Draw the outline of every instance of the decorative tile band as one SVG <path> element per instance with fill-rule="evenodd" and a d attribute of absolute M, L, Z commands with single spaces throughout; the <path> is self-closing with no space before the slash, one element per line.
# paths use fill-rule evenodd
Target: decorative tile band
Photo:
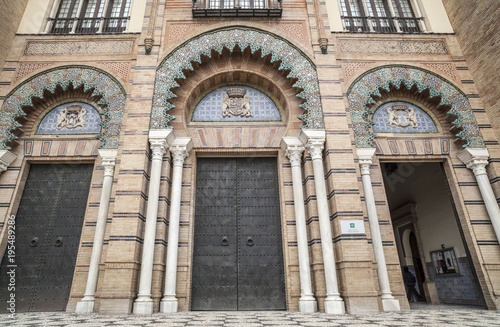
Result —
<path fill-rule="evenodd" d="M 375 147 L 373 141 L 377 136 L 370 130 L 374 123 L 372 117 L 374 112 L 367 106 L 376 103 L 371 96 L 381 96 L 380 89 L 390 92 L 390 85 L 400 88 L 403 84 L 409 89 L 413 86 L 417 86 L 419 93 L 428 90 L 430 97 L 441 97 L 440 105 L 446 105 L 452 108 L 446 113 L 457 118 L 451 123 L 461 130 L 456 136 L 466 142 L 464 147 L 479 148 L 484 148 L 485 144 L 473 113 L 471 105 L 466 95 L 453 85 L 439 76 L 429 71 L 417 67 L 398 65 L 391 65 L 378 67 L 365 73 L 352 83 L 347 93 L 350 116 L 355 137 L 356 146 L 360 148 L 368 148 Z"/>
<path fill-rule="evenodd" d="M 24 53 L 25 56 L 44 55 L 90 55 L 113 54 L 129 54 L 132 50 L 133 44 L 133 40 L 113 41 L 108 40 L 104 41 L 29 41 L 26 46 Z"/>
<path fill-rule="evenodd" d="M 102 97 L 95 106 L 102 118 L 101 126 L 102 128 L 98 138 L 102 143 L 99 148 L 117 149 L 121 129 L 126 98 L 126 94 L 120 83 L 113 77 L 107 73 L 96 68 L 84 66 L 64 66 L 45 71 L 30 78 L 13 90 L 6 98 L 0 110 L 0 149 L 10 149 L 8 144 L 18 138 L 12 132 L 22 126 L 16 119 L 26 115 L 22 107 L 34 106 L 31 100 L 35 97 L 44 98 L 44 91 L 55 92 L 56 87 L 60 87 L 65 91 L 71 84 L 75 89 L 83 85 L 85 92 L 92 90 L 92 97 Z"/>
<path fill-rule="evenodd" d="M 288 79 L 297 79 L 297 82 L 292 86 L 303 90 L 296 96 L 306 101 L 299 106 L 308 112 L 298 117 L 306 124 L 302 128 L 315 129 L 324 129 L 323 114 L 319 92 L 319 86 L 316 68 L 309 58 L 291 43 L 268 32 L 251 28 L 233 27 L 208 32 L 187 41 L 178 47 L 162 61 L 157 71 L 150 128 L 155 129 L 172 128 L 167 124 L 176 117 L 167 113 L 175 106 L 167 101 L 177 96 L 171 90 L 180 86 L 174 79 L 187 79 L 182 70 L 194 71 L 192 62 L 201 63 L 201 54 L 211 58 L 212 50 L 221 54 L 224 47 L 232 51 L 237 46 L 242 49 L 250 48 L 252 54 L 260 49 L 262 57 L 271 55 L 271 63 L 281 61 L 278 71 L 289 70 Z"/>
<path fill-rule="evenodd" d="M 445 43 L 446 42 L 438 40 L 434 41 L 412 40 L 381 40 L 361 39 L 356 38 L 356 39 L 339 39 L 340 47 L 340 51 L 344 53 L 386 53 L 390 54 L 394 53 L 405 54 L 427 54 L 444 55 L 448 54 Z"/>

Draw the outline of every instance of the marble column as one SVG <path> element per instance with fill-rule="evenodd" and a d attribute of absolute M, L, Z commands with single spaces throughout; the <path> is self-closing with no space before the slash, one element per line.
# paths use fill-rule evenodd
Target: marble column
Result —
<path fill-rule="evenodd" d="M 172 130 L 168 130 L 154 130 L 150 131 L 149 136 L 150 147 L 152 151 L 152 159 L 147 208 L 143 247 L 142 255 L 141 268 L 138 297 L 134 302 L 133 311 L 134 314 L 153 314 L 153 301 L 151 297 L 152 278 L 156 229 L 157 214 L 158 210 L 159 194 L 163 156 L 167 149 L 169 144 L 173 138 Z"/>
<path fill-rule="evenodd" d="M 167 251 L 164 296 L 161 301 L 160 306 L 160 312 L 165 313 L 172 313 L 178 311 L 178 301 L 176 297 L 176 280 L 177 272 L 178 250 L 179 231 L 182 182 L 183 165 L 185 158 L 187 158 L 192 147 L 192 142 L 191 138 L 176 138 L 172 143 L 170 150 L 172 157 L 173 164 L 170 213 L 169 218 L 168 246 Z"/>
<path fill-rule="evenodd" d="M 302 154 L 305 149 L 304 145 L 298 138 L 290 137 L 284 137 L 281 144 L 283 150 L 285 150 L 285 154 L 290 161 L 291 165 L 295 214 L 299 268 L 299 272 L 301 291 L 301 296 L 299 300 L 299 312 L 317 312 L 317 301 L 313 296 L 311 278 L 310 265 L 305 215 L 302 178 L 301 165 Z"/>
<path fill-rule="evenodd" d="M 500 243 L 500 210 L 498 205 L 485 168 L 488 165 L 489 153 L 486 148 L 466 148 L 457 154 L 457 156 L 461 161 L 465 163 L 467 167 L 473 171 L 490 219 L 497 239 Z"/>
<path fill-rule="evenodd" d="M 379 225 L 378 218 L 370 173 L 370 166 L 372 163 L 372 159 L 376 149 L 374 148 L 360 148 L 356 150 L 361 169 L 362 181 L 365 199 L 365 203 L 367 210 L 375 259 L 377 263 L 377 269 L 379 284 L 382 295 L 382 303 L 384 311 L 401 311 L 399 301 L 392 296 L 385 257 Z"/>
<path fill-rule="evenodd" d="M 16 158 L 17 156 L 11 152 L 7 150 L 0 150 L 0 174 L 5 171 L 7 170 L 7 169 L 10 165 Z"/>
<path fill-rule="evenodd" d="M 325 312 L 331 314 L 345 314 L 345 304 L 339 293 L 337 274 L 334 255 L 332 234 L 324 173 L 322 152 L 323 152 L 326 135 L 325 130 L 303 130 L 300 136 L 301 141 L 304 143 L 312 159 L 313 166 L 318 213 L 325 275 L 326 287 Z"/>
<path fill-rule="evenodd" d="M 98 213 L 97 218 L 88 275 L 84 297 L 77 304 L 76 309 L 76 313 L 92 313 L 94 308 L 95 300 L 95 294 L 97 286 L 99 270 L 99 265 L 101 258 L 106 227 L 111 193 L 115 166 L 117 154 L 117 150 L 105 149 L 98 150 L 104 169 L 104 175 Z"/>

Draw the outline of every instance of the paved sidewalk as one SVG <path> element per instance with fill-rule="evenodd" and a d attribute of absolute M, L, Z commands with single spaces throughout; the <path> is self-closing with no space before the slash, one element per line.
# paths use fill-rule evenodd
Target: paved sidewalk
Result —
<path fill-rule="evenodd" d="M 413 304 L 411 311 L 396 313 L 383 313 L 371 315 L 327 315 L 322 313 L 306 314 L 295 312 L 184 312 L 173 314 L 156 314 L 149 316 L 110 316 L 93 314 L 79 315 L 72 313 L 17 313 L 15 320 L 10 320 L 6 314 L 0 316 L 0 326 L 55 326 L 76 326 L 81 327 L 90 326 L 94 327 L 101 326 L 177 326 L 230 327 L 243 326 L 247 327 L 276 326 L 305 326 L 310 327 L 333 326 L 444 326 L 458 326 L 463 327 L 472 326 L 489 327 L 500 326 L 500 312 L 452 306 L 429 306 Z"/>

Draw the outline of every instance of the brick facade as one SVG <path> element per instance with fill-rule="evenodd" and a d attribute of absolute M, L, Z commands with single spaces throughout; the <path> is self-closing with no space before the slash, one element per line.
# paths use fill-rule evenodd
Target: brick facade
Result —
<path fill-rule="evenodd" d="M 4 99 L 34 76 L 53 68 L 80 65 L 93 67 L 118 81 L 127 95 L 117 147 L 118 151 L 97 287 L 95 312 L 106 314 L 130 314 L 138 291 L 151 170 L 152 155 L 148 140 L 156 91 L 157 73 L 165 58 L 181 45 L 207 32 L 232 27 L 253 29 L 287 41 L 311 62 L 316 71 L 326 136 L 323 160 L 340 293 L 350 314 L 382 311 L 382 300 L 367 213 L 348 96 L 355 81 L 377 67 L 392 65 L 411 66 L 436 75 L 449 82 L 469 98 L 474 116 L 491 158 L 486 170 L 495 194 L 500 194 L 500 150 L 496 117 L 492 100 L 499 91 L 482 85 L 493 78 L 475 65 L 485 57 L 494 58 L 493 51 L 476 58 L 472 47 L 460 48 L 464 34 L 424 34 L 330 33 L 324 1 L 283 0 L 283 15 L 280 19 L 256 18 L 194 19 L 191 13 L 192 1 L 182 0 L 163 2 L 155 0 L 147 3 L 141 34 L 93 35 L 18 35 L 14 38 L 9 57 L 0 76 L 0 106 L 4 106 Z M 196 157 L 274 156 L 278 161 L 287 310 L 299 309 L 300 288 L 291 167 L 279 144 L 284 136 L 298 137 L 303 126 L 300 89 L 294 86 L 298 78 L 288 76 L 290 68 L 280 69 L 280 63 L 271 61 L 272 55 L 237 47 L 231 50 L 209 49 L 211 56 L 201 55 L 200 63 L 192 62 L 192 71 L 183 70 L 185 78 L 175 79 L 180 86 L 171 90 L 177 96 L 168 101 L 176 107 L 167 113 L 176 117 L 170 123 L 176 137 L 190 137 L 195 145 L 183 165 L 177 281 L 177 296 L 180 311 L 190 311 L 196 169 Z M 370 169 L 391 290 L 403 310 L 409 309 L 381 168 L 382 162 L 429 161 L 443 162 L 459 223 L 488 309 L 498 309 L 500 288 L 500 248 L 487 213 L 472 172 L 456 156 L 461 146 L 444 107 L 426 91 L 393 87 L 374 98 L 375 106 L 390 101 L 405 100 L 424 108 L 437 125 L 438 133 L 409 135 L 385 134 L 376 138 L 377 152 Z M 35 100 L 15 141 L 9 143 L 17 158 L 0 177 L 0 254 L 4 251 L 6 243 L 5 217 L 16 213 L 31 163 L 70 162 L 94 162 L 95 166 L 67 311 L 74 311 L 85 292 L 103 177 L 103 169 L 97 150 L 97 135 L 49 136 L 37 135 L 34 130 L 46 111 L 63 101 L 78 100 L 93 103 L 100 101 L 82 89 L 58 89 L 44 100 Z M 198 101 L 212 89 L 232 84 L 240 84 L 257 88 L 275 101 L 283 118 L 282 122 L 224 123 L 196 123 L 189 120 Z M 324 310 L 326 290 L 312 157 L 305 151 L 302 164 L 302 173 L 313 290 L 320 310 Z M 167 151 L 163 158 L 155 241 L 151 298 L 157 312 L 163 294 L 168 238 L 172 169 L 171 153 Z M 342 220 L 364 220 L 366 235 L 342 235 L 340 224 Z M 478 97 L 475 81 L 485 96 Z M 145 47 L 153 41 L 150 55 Z M 456 16 L 450 11 L 452 23 Z"/>

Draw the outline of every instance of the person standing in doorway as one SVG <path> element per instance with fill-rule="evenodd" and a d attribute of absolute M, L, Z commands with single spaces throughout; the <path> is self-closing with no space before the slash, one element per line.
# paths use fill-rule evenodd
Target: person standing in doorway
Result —
<path fill-rule="evenodd" d="M 415 276 L 410 272 L 407 266 L 406 265 L 403 269 L 403 275 L 404 281 L 407 287 L 407 298 L 409 302 L 413 302 L 413 297 L 415 296 L 416 301 L 422 301 L 422 297 L 415 288 L 416 280 Z"/>

